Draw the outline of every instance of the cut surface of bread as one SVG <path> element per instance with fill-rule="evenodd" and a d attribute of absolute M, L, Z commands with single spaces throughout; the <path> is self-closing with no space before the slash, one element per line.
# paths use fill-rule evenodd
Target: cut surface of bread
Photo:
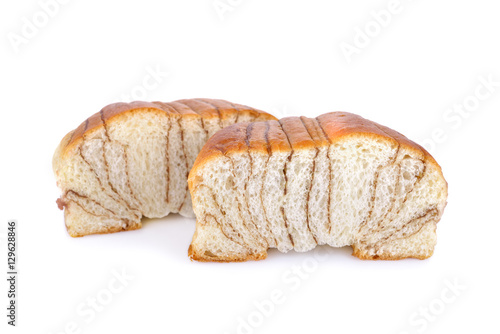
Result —
<path fill-rule="evenodd" d="M 447 198 L 447 185 L 439 165 L 422 147 L 393 130 L 353 114 L 333 111 L 315 118 L 289 117 L 279 120 L 236 124 L 220 131 L 209 140 L 198 156 L 189 176 L 189 185 L 196 217 L 196 230 L 188 252 L 191 259 L 199 261 L 241 261 L 265 259 L 269 248 L 276 248 L 283 253 L 292 250 L 303 252 L 325 244 L 336 247 L 353 246 L 353 255 L 363 259 L 378 259 L 393 260 L 407 258 L 425 259 L 432 255 L 436 241 L 436 225 L 443 213 Z"/>
<path fill-rule="evenodd" d="M 163 217 L 171 213 L 178 213 L 187 217 L 194 217 L 187 182 L 187 176 L 199 152 L 207 140 L 219 130 L 235 123 L 275 119 L 270 114 L 245 106 L 221 100 L 207 99 L 187 99 L 168 103 L 158 102 L 139 102 L 111 104 L 89 118 L 63 138 L 53 157 L 53 169 L 62 194 L 57 203 L 64 212 L 66 226 L 70 235 L 74 237 L 98 233 L 107 233 L 141 228 L 141 217 L 156 218 Z"/>

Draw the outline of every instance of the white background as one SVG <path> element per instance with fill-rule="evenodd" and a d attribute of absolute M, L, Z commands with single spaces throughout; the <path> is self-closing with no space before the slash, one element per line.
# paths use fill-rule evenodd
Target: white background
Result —
<path fill-rule="evenodd" d="M 498 132 L 500 99 L 499 7 L 495 1 L 458 1 L 402 0 L 382 27 L 375 19 L 374 13 L 393 8 L 389 1 L 284 1 L 224 0 L 217 3 L 227 11 L 217 12 L 213 0 L 195 1 L 73 1 L 50 8 L 52 15 L 47 20 L 39 1 L 2 1 L 0 11 L 1 33 L 0 91 L 1 97 L 1 172 L 0 205 L 2 269 L 0 289 L 1 333 L 19 333 L 405 333 L 498 333 L 500 283 L 498 252 L 499 220 Z M 369 262 L 352 257 L 350 248 L 334 249 L 331 254 L 319 259 L 312 252 L 283 254 L 272 250 L 265 261 L 231 264 L 205 264 L 188 261 L 187 251 L 196 222 L 176 215 L 145 221 L 142 230 L 72 239 L 65 230 L 62 214 L 54 203 L 59 194 L 51 169 L 52 153 L 63 136 L 108 103 L 133 99 L 169 101 L 195 97 L 220 98 L 266 110 L 279 116 L 296 115 L 316 116 L 334 110 L 350 111 L 388 126 L 431 149 L 449 184 L 448 206 L 438 227 L 438 243 L 433 257 L 425 261 Z M 6 222 L 13 218 L 18 219 L 19 243 L 18 327 L 6 326 Z M 115 273 L 123 270 L 132 278 L 117 294 L 109 291 Z M 106 304 L 99 312 L 91 310 L 87 302 L 96 297 Z M 268 306 L 271 293 L 283 293 L 280 305 Z M 348 44 L 357 51 L 347 58 L 342 49 Z M 154 82 L 148 75 L 152 70 L 162 72 Z M 267 304 L 265 316 L 254 303 Z M 37 31 L 29 30 L 27 21 L 38 25 Z M 358 31 L 367 29 L 371 37 L 364 38 Z M 447 285 L 459 284 L 455 294 Z M 450 109 L 462 105 L 463 113 Z M 488 77 L 495 85 L 484 86 Z"/>

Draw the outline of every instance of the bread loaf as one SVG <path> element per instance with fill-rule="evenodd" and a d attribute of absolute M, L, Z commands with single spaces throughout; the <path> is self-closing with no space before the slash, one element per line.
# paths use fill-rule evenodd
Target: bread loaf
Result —
<path fill-rule="evenodd" d="M 439 165 L 422 147 L 395 131 L 356 115 L 343 112 L 323 114 L 317 118 L 293 117 L 262 122 L 242 123 L 225 128 L 213 136 L 202 149 L 189 176 L 189 185 L 196 217 L 196 229 L 189 251 L 189 258 L 200 261 L 240 261 L 265 259 L 269 248 L 276 248 L 283 253 L 292 250 L 303 252 L 325 244 L 336 247 L 352 246 L 354 255 L 362 259 L 396 260 L 410 257 L 424 259 L 432 255 L 436 240 L 436 224 L 442 216 L 447 197 L 447 185 Z"/>
<path fill-rule="evenodd" d="M 204 143 L 217 131 L 234 123 L 274 119 L 271 115 L 255 109 L 221 100 L 203 99 L 188 99 L 169 103 L 155 102 L 139 102 L 111 104 L 89 118 L 63 138 L 53 157 L 53 169 L 62 194 L 58 202 L 59 207 L 64 209 L 66 227 L 70 235 L 75 237 L 96 233 L 106 233 L 141 228 L 141 217 L 163 217 L 171 212 L 190 217 L 194 217 L 187 185 L 187 175 Z"/>

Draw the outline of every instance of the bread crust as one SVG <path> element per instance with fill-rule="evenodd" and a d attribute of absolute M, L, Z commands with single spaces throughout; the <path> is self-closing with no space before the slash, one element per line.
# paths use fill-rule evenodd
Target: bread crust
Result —
<path fill-rule="evenodd" d="M 273 152 L 306 149 L 321 146 L 326 146 L 351 136 L 359 136 L 369 138 L 380 138 L 393 142 L 395 146 L 400 145 L 413 152 L 423 161 L 434 165 L 442 173 L 441 167 L 431 155 L 421 146 L 398 132 L 387 127 L 366 119 L 358 115 L 346 112 L 329 112 L 314 119 L 303 117 L 288 117 L 275 121 L 269 121 L 270 126 L 281 126 L 288 138 L 276 135 L 269 131 L 268 142 L 263 138 L 249 149 L 264 154 L 268 154 L 268 146 Z M 246 122 L 232 125 L 216 133 L 205 145 L 195 161 L 188 180 L 190 188 L 193 187 L 194 175 L 206 162 L 225 154 L 247 151 L 246 141 L 247 129 L 250 123 Z M 318 133 L 318 129 L 314 127 L 312 120 L 316 120 L 322 134 Z"/>
<path fill-rule="evenodd" d="M 126 113 L 146 110 L 169 115 L 180 115 L 183 117 L 202 117 L 203 119 L 218 118 L 225 120 L 232 115 L 245 113 L 253 115 L 258 120 L 277 119 L 268 113 L 251 107 L 218 99 L 195 98 L 193 99 L 182 99 L 167 103 L 156 101 L 152 102 L 138 101 L 127 103 L 120 102 L 107 105 L 98 112 L 89 117 L 76 128 L 68 133 L 61 142 L 60 147 L 61 154 L 63 154 L 82 141 L 85 135 L 97 130 L 116 120 L 118 116 Z"/>
<path fill-rule="evenodd" d="M 247 127 L 255 127 L 255 123 L 243 123 L 235 124 L 216 133 L 205 145 L 199 154 L 189 175 L 188 181 L 191 195 L 194 191 L 197 183 L 197 175 L 205 165 L 213 160 L 229 154 L 249 152 L 267 154 L 278 151 L 292 153 L 296 150 L 308 149 L 328 146 L 354 136 L 390 142 L 396 148 L 404 148 L 424 163 L 432 165 L 444 180 L 441 167 L 431 155 L 423 147 L 396 131 L 357 115 L 345 112 L 330 112 L 315 118 L 297 117 L 289 117 L 274 121 L 267 121 L 269 132 L 264 136 L 259 136 L 260 140 L 252 136 L 252 145 L 248 145 L 249 141 Z M 361 259 L 399 260 L 410 257 L 424 260 L 433 254 L 432 250 L 426 254 L 416 254 L 405 256 L 386 254 L 380 254 L 376 256 L 372 256 L 357 248 L 353 244 L 353 255 Z M 192 260 L 201 261 L 213 261 L 220 262 L 253 260 L 257 257 L 251 253 L 246 259 L 242 258 L 222 260 L 218 259 L 211 260 L 198 253 L 190 246 L 188 254 Z M 271 131 L 276 127 L 280 127 L 282 131 Z M 286 136 L 276 135 L 283 132 Z M 446 194 L 448 185 L 445 180 Z M 266 257 L 259 255 L 258 260 Z"/>
<path fill-rule="evenodd" d="M 216 258 L 209 260 L 205 257 L 193 250 L 192 246 L 190 245 L 188 249 L 188 255 L 191 261 L 196 260 L 194 261 L 203 262 L 217 262 L 221 263 L 236 262 L 244 262 L 252 260 L 255 261 L 263 260 L 267 258 L 267 253 L 251 254 L 246 257 L 247 258 L 232 257 L 230 256 L 223 259 L 219 258 Z"/>
<path fill-rule="evenodd" d="M 353 247 L 353 250 L 352 255 L 362 260 L 378 260 L 395 261 L 410 258 L 421 260 L 425 260 L 433 255 L 433 251 L 429 252 L 428 254 L 422 255 L 412 255 L 411 257 L 407 256 L 399 256 L 384 254 L 380 255 L 372 256 L 360 251 L 357 249 Z"/>

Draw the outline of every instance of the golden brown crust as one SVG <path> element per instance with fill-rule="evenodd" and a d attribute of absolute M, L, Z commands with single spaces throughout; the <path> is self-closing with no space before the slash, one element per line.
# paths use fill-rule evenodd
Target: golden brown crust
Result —
<path fill-rule="evenodd" d="M 139 229 L 143 226 L 139 224 L 135 224 L 137 225 L 132 225 L 126 228 L 120 228 L 114 227 L 116 228 L 111 228 L 111 227 L 104 231 L 102 231 L 91 233 L 94 234 L 109 234 L 118 232 L 122 232 L 135 230 Z M 85 236 L 90 234 L 86 233 L 88 234 L 81 233 L 77 233 L 70 230 L 66 230 L 71 237 L 76 238 L 84 237 Z"/>
<path fill-rule="evenodd" d="M 271 129 L 268 134 L 269 146 L 272 151 L 289 151 L 329 145 L 352 135 L 379 138 L 392 142 L 394 146 L 400 145 L 413 152 L 422 160 L 431 164 L 441 171 L 441 167 L 425 149 L 398 132 L 357 115 L 345 112 L 329 112 L 314 119 L 303 117 L 289 117 L 276 121 L 268 121 Z M 249 141 L 246 130 L 250 123 L 238 123 L 225 128 L 218 132 L 208 141 L 199 154 L 189 175 L 194 175 L 198 169 L 207 162 L 218 156 L 235 152 L 243 152 L 247 150 Z M 267 145 L 264 141 L 258 142 L 252 141 L 251 151 L 267 154 Z M 191 188 L 191 176 L 189 182 Z"/>
<path fill-rule="evenodd" d="M 250 254 L 245 258 L 237 257 L 233 257 L 229 256 L 224 258 L 219 257 L 209 258 L 201 254 L 199 254 L 193 249 L 191 244 L 188 249 L 188 255 L 191 261 L 206 262 L 217 262 L 221 263 L 234 262 L 244 262 L 254 260 L 254 261 L 263 260 L 267 258 L 267 252 L 263 253 L 255 254 Z"/>
<path fill-rule="evenodd" d="M 317 117 L 317 119 L 324 129 L 330 141 L 334 142 L 344 137 L 354 134 L 356 135 L 363 134 L 367 136 L 379 136 L 387 139 L 394 140 L 396 144 L 400 144 L 418 154 L 422 154 L 426 160 L 440 168 L 440 167 L 431 155 L 420 145 L 410 140 L 405 136 L 398 132 L 392 129 L 369 120 L 365 119 L 361 116 L 345 112 L 332 112 Z"/>
<path fill-rule="evenodd" d="M 129 112 L 133 112 L 146 109 L 152 111 L 162 112 L 171 115 L 181 114 L 184 117 L 194 116 L 206 119 L 213 118 L 218 118 L 223 122 L 234 115 L 238 116 L 241 114 L 251 114 L 255 120 L 268 120 L 275 119 L 275 117 L 265 112 L 246 106 L 229 102 L 224 100 L 198 98 L 196 99 L 183 99 L 167 103 L 163 102 L 152 102 L 136 101 L 129 103 L 114 103 L 106 106 L 97 113 L 91 116 L 65 137 L 66 141 L 60 148 L 63 153 L 80 141 L 81 141 L 84 135 L 92 131 L 99 129 L 112 120 L 115 116 Z"/>
<path fill-rule="evenodd" d="M 382 260 L 393 261 L 406 259 L 411 258 L 420 260 L 424 260 L 432 256 L 433 254 L 433 250 L 429 251 L 429 253 L 424 255 L 420 255 L 414 254 L 406 256 L 401 256 L 386 254 L 369 255 L 368 253 L 364 252 L 357 248 L 353 246 L 352 248 L 353 250 L 352 255 L 362 260 Z"/>

